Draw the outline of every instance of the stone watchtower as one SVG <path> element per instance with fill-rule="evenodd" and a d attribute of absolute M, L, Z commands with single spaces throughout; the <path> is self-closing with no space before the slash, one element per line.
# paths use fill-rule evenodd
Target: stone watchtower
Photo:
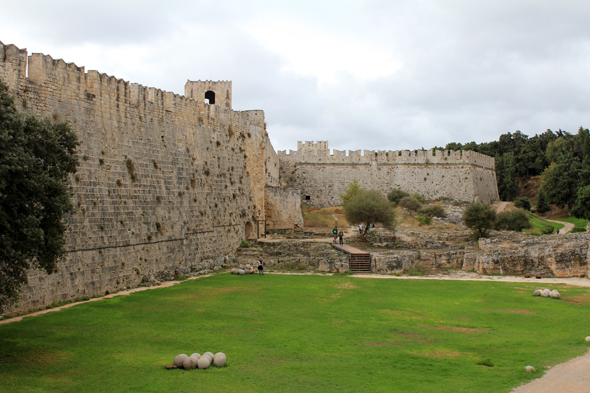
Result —
<path fill-rule="evenodd" d="M 193 99 L 197 101 L 203 101 L 211 105 L 217 105 L 221 108 L 232 109 L 232 81 L 193 81 L 187 80 L 185 87 L 185 97 Z"/>

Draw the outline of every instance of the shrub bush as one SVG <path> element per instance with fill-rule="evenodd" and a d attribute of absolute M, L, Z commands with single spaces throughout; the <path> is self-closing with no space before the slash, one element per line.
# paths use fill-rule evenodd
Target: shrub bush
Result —
<path fill-rule="evenodd" d="M 528 197 L 522 197 L 514 200 L 514 205 L 519 208 L 528 211 L 532 210 L 531 209 L 531 203 Z"/>
<path fill-rule="evenodd" d="M 409 194 L 405 192 L 398 189 L 393 189 L 387 196 L 389 201 L 397 205 L 400 201 L 403 198 L 409 196 Z"/>
<path fill-rule="evenodd" d="M 432 218 L 428 216 L 423 216 L 420 215 L 416 216 L 416 218 L 419 222 L 420 227 L 421 226 L 426 225 L 431 225 L 432 223 Z"/>
<path fill-rule="evenodd" d="M 496 216 L 495 225 L 496 229 L 501 230 L 509 230 L 519 232 L 525 229 L 531 228 L 531 225 L 529 221 L 529 217 L 526 211 L 522 209 L 510 211 L 500 213 Z"/>
<path fill-rule="evenodd" d="M 586 229 L 582 227 L 575 227 L 568 233 L 585 233 L 586 231 Z"/>
<path fill-rule="evenodd" d="M 441 206 L 436 205 L 432 205 L 432 206 L 425 207 L 421 209 L 420 209 L 419 213 L 431 217 L 446 217 L 446 214 L 444 210 Z"/>
<path fill-rule="evenodd" d="M 424 204 L 426 202 L 425 198 L 420 194 L 416 193 L 410 196 L 414 197 L 413 198 L 417 199 L 420 203 Z"/>
<path fill-rule="evenodd" d="M 493 228 L 495 223 L 496 213 L 493 207 L 488 204 L 478 203 L 472 203 L 465 211 L 463 215 L 463 220 L 466 226 L 472 230 L 475 238 L 486 237 L 488 236 L 489 230 Z"/>
<path fill-rule="evenodd" d="M 404 208 L 408 210 L 416 212 L 417 211 L 422 207 L 422 203 L 414 197 L 412 196 L 407 196 L 403 198 L 399 201 L 399 205 Z"/>

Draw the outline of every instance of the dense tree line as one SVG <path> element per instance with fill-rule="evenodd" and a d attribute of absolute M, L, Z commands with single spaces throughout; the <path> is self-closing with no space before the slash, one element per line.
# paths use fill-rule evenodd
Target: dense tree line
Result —
<path fill-rule="evenodd" d="M 436 148 L 443 150 L 473 150 L 489 156 L 495 157 L 497 181 L 500 198 L 506 201 L 514 200 L 519 195 L 520 191 L 517 185 L 517 178 L 541 175 L 542 181 L 541 190 L 543 194 L 542 199 L 561 207 L 568 206 L 571 212 L 578 217 L 590 218 L 590 130 L 580 127 L 576 135 L 560 130 L 556 131 L 548 130 L 543 133 L 530 137 L 518 131 L 501 135 L 498 141 L 487 142 L 479 144 L 472 142 L 466 144 L 456 143 L 449 143 L 444 148 Z"/>

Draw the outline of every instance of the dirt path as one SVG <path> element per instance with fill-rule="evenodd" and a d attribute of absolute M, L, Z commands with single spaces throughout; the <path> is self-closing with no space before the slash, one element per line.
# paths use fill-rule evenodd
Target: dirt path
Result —
<path fill-rule="evenodd" d="M 590 352 L 586 354 L 573 359 L 567 362 L 554 366 L 540 378 L 512 390 L 511 393 L 552 393 L 556 392 L 563 393 L 588 393 L 590 390 Z"/>
<path fill-rule="evenodd" d="M 564 225 L 564 228 L 560 229 L 559 230 L 559 234 L 565 234 L 571 231 L 575 226 L 574 224 L 566 222 L 554 220 L 547 219 L 547 221 L 548 221 Z"/>

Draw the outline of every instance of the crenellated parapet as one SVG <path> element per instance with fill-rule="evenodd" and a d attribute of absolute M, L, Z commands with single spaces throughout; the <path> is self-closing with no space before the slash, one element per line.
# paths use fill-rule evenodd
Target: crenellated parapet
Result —
<path fill-rule="evenodd" d="M 298 150 L 278 151 L 278 155 L 281 160 L 295 163 L 296 162 L 331 164 L 393 164 L 397 165 L 408 164 L 414 165 L 421 164 L 468 164 L 495 171 L 495 159 L 480 153 L 472 151 L 430 150 L 362 150 L 341 151 L 334 149 L 331 154 L 326 141 L 314 143 L 310 142 L 298 142 Z"/>

